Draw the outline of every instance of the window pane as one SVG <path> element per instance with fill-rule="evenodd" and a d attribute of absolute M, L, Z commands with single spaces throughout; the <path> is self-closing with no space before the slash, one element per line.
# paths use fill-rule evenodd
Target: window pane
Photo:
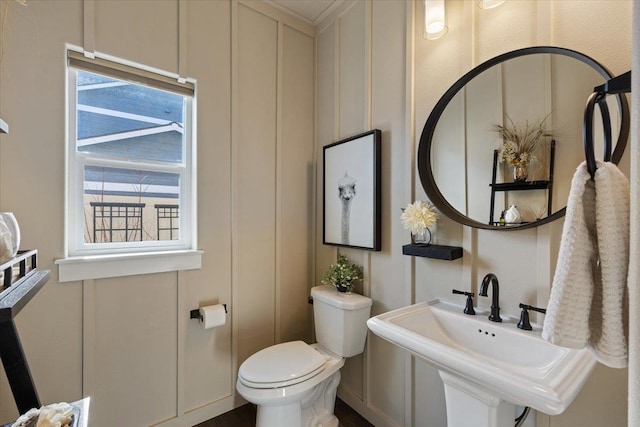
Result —
<path fill-rule="evenodd" d="M 131 159 L 182 163 L 184 158 L 184 134 L 183 129 L 185 100 L 183 96 L 137 84 L 82 71 L 77 71 L 77 151 Z"/>
<path fill-rule="evenodd" d="M 136 241 L 178 240 L 180 236 L 179 218 L 180 174 L 131 169 L 114 168 L 95 166 L 84 166 L 85 243 L 131 242 Z"/>

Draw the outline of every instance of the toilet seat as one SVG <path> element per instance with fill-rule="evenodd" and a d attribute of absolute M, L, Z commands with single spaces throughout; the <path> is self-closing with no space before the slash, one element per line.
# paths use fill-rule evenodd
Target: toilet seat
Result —
<path fill-rule="evenodd" d="M 292 341 L 268 347 L 252 355 L 241 365 L 238 375 L 239 381 L 248 387 L 261 389 L 285 387 L 303 382 L 319 374 L 325 367 L 326 357 L 303 341 Z"/>

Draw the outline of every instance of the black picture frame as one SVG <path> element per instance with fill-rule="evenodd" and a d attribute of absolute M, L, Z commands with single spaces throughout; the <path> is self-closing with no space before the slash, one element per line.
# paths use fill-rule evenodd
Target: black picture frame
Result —
<path fill-rule="evenodd" d="M 376 251 L 381 251 L 381 130 L 375 129 L 336 142 L 323 147 L 323 244 Z"/>

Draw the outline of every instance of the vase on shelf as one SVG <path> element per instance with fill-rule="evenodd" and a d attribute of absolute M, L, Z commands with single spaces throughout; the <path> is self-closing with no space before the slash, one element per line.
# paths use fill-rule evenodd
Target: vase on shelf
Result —
<path fill-rule="evenodd" d="M 520 164 L 518 165 L 514 165 L 513 168 L 513 176 L 514 182 L 526 182 L 528 174 L 528 165 L 524 165 Z"/>
<path fill-rule="evenodd" d="M 12 212 L 0 212 L 0 262 L 4 262 L 16 256 L 19 249 L 21 236 L 20 235 L 20 229 L 17 221 Z"/>
<path fill-rule="evenodd" d="M 425 227 L 425 230 L 421 233 L 413 233 L 412 231 L 411 235 L 412 243 L 418 245 L 425 246 L 429 246 L 431 243 L 431 233 L 429 229 Z"/>
<path fill-rule="evenodd" d="M 517 224 L 521 223 L 521 216 L 516 206 L 515 205 L 511 205 L 509 209 L 506 210 L 504 214 L 504 218 L 507 224 Z"/>

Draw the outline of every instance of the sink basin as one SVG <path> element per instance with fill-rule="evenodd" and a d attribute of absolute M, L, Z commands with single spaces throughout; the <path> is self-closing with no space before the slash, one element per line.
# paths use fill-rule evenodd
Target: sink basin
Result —
<path fill-rule="evenodd" d="M 541 339 L 541 327 L 534 325 L 534 331 L 523 331 L 516 327 L 517 319 L 503 316 L 503 323 L 489 322 L 487 310 L 476 309 L 476 316 L 462 314 L 464 306 L 445 300 L 437 299 L 388 312 L 369 319 L 367 325 L 372 332 L 436 366 L 440 371 L 453 376 L 485 391 L 498 398 L 516 405 L 527 406 L 551 415 L 560 414 L 570 405 L 590 375 L 596 362 L 590 351 L 570 349 L 553 345 Z"/>

